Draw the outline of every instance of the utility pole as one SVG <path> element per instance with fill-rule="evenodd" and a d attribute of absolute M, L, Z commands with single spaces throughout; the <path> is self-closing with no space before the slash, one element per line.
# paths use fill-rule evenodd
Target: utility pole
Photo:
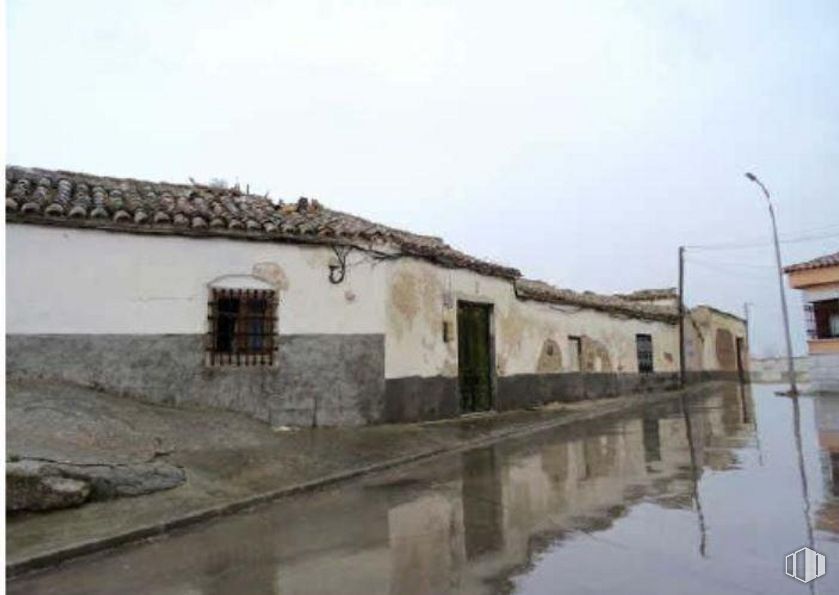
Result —
<path fill-rule="evenodd" d="M 684 330 L 684 258 L 685 246 L 679 246 L 678 255 L 679 278 L 678 285 L 678 305 L 679 325 L 678 330 L 679 337 L 680 387 L 684 388 L 686 379 L 685 345 Z"/>
<path fill-rule="evenodd" d="M 749 357 L 745 368 L 750 368 L 751 364 L 751 355 L 750 357 L 751 349 L 750 320 L 750 306 L 754 304 L 750 302 L 744 302 L 743 307 L 744 311 L 745 329 L 746 356 Z M 743 354 L 741 354 L 741 362 L 742 360 Z"/>
<path fill-rule="evenodd" d="M 769 192 L 765 186 L 754 174 L 747 172 L 745 175 L 747 179 L 757 184 L 761 189 L 765 197 L 767 202 L 772 225 L 775 252 L 780 294 L 781 306 L 785 335 L 788 369 L 790 385 L 789 395 L 798 395 L 798 390 L 796 384 L 790 331 L 784 284 L 782 264 L 775 216 Z"/>
<path fill-rule="evenodd" d="M 745 321 L 746 339 L 747 345 L 749 345 L 750 338 L 749 325 L 749 318 L 750 312 L 749 307 L 752 305 L 751 302 L 744 302 L 743 306 L 744 310 Z"/>
<path fill-rule="evenodd" d="M 738 340 L 738 360 L 739 378 L 741 385 L 745 382 L 747 371 L 751 366 L 750 347 L 749 308 L 752 304 L 749 302 L 744 302 L 743 306 L 745 326 L 745 354 L 744 351 L 743 346 Z"/>

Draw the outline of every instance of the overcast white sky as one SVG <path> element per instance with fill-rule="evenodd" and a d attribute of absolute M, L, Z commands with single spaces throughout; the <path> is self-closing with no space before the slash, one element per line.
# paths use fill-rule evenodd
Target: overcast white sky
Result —
<path fill-rule="evenodd" d="M 318 2 L 314 1 L 9 1 L 8 6 L 8 162 L 18 164 L 169 181 L 221 177 L 288 200 L 304 195 L 384 223 L 442 237 L 462 250 L 520 268 L 525 274 L 571 288 L 607 292 L 675 285 L 678 244 L 765 243 L 752 249 L 688 253 L 688 303 L 706 302 L 741 313 L 745 301 L 753 302 L 753 350 L 760 355 L 783 346 L 766 208 L 756 187 L 742 176 L 749 169 L 758 174 L 775 195 L 782 237 L 821 237 L 783 245 L 785 263 L 839 250 L 839 4 L 836 0 L 469 1 Z M 801 300 L 789 292 L 797 352 L 805 350 Z"/>

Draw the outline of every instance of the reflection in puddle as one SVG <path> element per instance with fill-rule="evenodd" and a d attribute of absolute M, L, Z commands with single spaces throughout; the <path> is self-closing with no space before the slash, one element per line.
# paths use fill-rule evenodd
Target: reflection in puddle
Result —
<path fill-rule="evenodd" d="M 772 395 L 771 388 L 730 385 L 684 406 L 678 399 L 633 415 L 562 428 L 427 462 L 327 491 L 289 499 L 154 542 L 11 584 L 9 592 L 100 593 L 305 593 L 590 592 L 766 592 L 792 589 L 782 571 L 783 554 L 811 542 L 829 558 L 839 559 L 839 398 L 801 398 L 798 403 Z M 829 577 L 817 584 L 820 594 L 836 590 Z"/>
<path fill-rule="evenodd" d="M 817 510 L 815 524 L 817 530 L 828 532 L 839 535 L 839 396 L 821 398 L 815 401 L 815 413 L 818 435 L 818 442 L 821 452 L 822 476 L 824 480 L 824 491 L 834 497 L 825 500 Z"/>

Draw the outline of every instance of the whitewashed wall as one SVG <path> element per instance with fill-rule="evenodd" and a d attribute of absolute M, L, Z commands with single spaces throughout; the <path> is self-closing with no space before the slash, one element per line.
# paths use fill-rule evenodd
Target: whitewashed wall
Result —
<path fill-rule="evenodd" d="M 498 375 L 536 373 L 546 339 L 553 339 L 561 352 L 561 371 L 571 371 L 568 335 L 588 336 L 609 351 L 613 372 L 637 372 L 635 334 L 644 332 L 653 336 L 655 372 L 676 371 L 678 360 L 677 327 L 659 322 L 619 318 L 600 312 L 517 299 L 512 282 L 460 269 L 446 269 L 418 259 L 404 258 L 375 265 L 358 252 L 351 254 L 347 278 L 339 286 L 328 282 L 328 265 L 334 254 L 327 247 L 168 236 L 151 236 L 15 224 L 7 226 L 7 334 L 193 334 L 206 332 L 208 286 L 223 277 L 255 275 L 277 286 L 280 295 L 279 328 L 281 334 L 321 334 L 385 333 L 385 377 L 430 376 L 457 376 L 457 300 L 492 303 Z M 451 341 L 443 342 L 443 320 L 450 324 Z"/>
<path fill-rule="evenodd" d="M 571 371 L 568 336 L 586 336 L 602 344 L 609 352 L 614 372 L 637 372 L 635 336 L 638 332 L 653 336 L 655 372 L 676 371 L 678 364 L 678 338 L 676 326 L 658 322 L 620 318 L 596 311 L 517 299 L 512 282 L 458 269 L 445 269 L 417 259 L 402 259 L 388 263 L 387 294 L 386 376 L 390 378 L 440 375 L 452 377 L 457 375 L 457 300 L 492 303 L 497 372 L 501 375 L 536 373 L 546 339 L 552 339 L 561 350 L 562 369 L 557 371 Z M 451 341 L 443 342 L 443 321 L 450 324 Z"/>
<path fill-rule="evenodd" d="M 803 303 L 810 303 L 818 301 L 823 301 L 835 299 L 839 299 L 839 284 L 835 284 L 833 285 L 826 285 L 815 288 L 809 288 L 802 291 L 802 297 Z"/>
<path fill-rule="evenodd" d="M 7 269 L 7 334 L 67 333 L 78 334 L 191 334 L 207 332 L 208 284 L 226 275 L 257 275 L 279 289 L 279 329 L 281 334 L 343 334 L 384 332 L 384 275 L 355 252 L 350 257 L 351 267 L 344 282 L 335 286 L 328 281 L 328 265 L 334 253 L 327 247 L 168 236 L 156 236 L 28 225 L 6 225 Z"/>

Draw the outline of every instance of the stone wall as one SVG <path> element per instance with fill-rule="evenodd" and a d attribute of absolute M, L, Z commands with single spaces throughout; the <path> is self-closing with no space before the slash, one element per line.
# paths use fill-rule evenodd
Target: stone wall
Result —
<path fill-rule="evenodd" d="M 752 382 L 763 383 L 773 383 L 788 382 L 789 376 L 787 369 L 787 358 L 779 357 L 772 358 L 752 358 L 750 361 L 750 378 Z M 805 357 L 795 357 L 793 360 L 796 373 L 796 381 L 804 383 L 809 382 L 810 361 Z"/>
<path fill-rule="evenodd" d="M 204 336 L 198 335 L 7 335 L 7 377 L 12 380 L 33 379 L 60 380 L 146 401 L 176 406 L 206 406 L 243 412 L 275 425 L 356 425 L 377 422 L 382 418 L 384 390 L 384 341 L 382 335 L 285 335 L 280 342 L 277 365 L 262 367 L 207 367 L 204 362 Z"/>

